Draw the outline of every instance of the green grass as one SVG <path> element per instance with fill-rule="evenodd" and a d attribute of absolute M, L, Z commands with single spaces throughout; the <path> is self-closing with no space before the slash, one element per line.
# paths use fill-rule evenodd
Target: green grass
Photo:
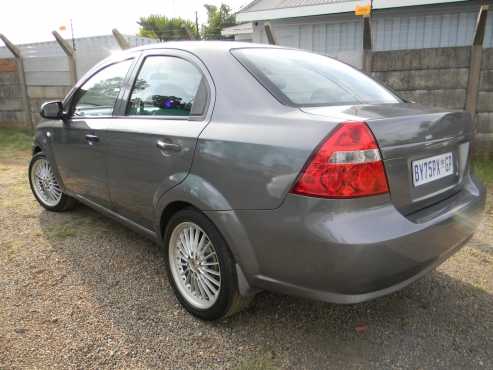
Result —
<path fill-rule="evenodd" d="M 26 151 L 30 150 L 32 145 L 33 139 L 33 134 L 30 130 L 26 129 L 12 128 L 0 127 L 0 152 L 4 155 L 11 155 L 17 151 Z"/>
<path fill-rule="evenodd" d="M 46 228 L 47 235 L 49 239 L 64 240 L 73 237 L 77 235 L 77 230 L 75 225 L 70 223 L 65 223 L 63 224 L 58 224 L 50 225 L 50 226 Z"/>
<path fill-rule="evenodd" d="M 255 356 L 244 359 L 235 367 L 235 370 L 276 370 L 280 368 L 275 365 L 273 358 L 273 354 L 268 352 L 260 354 L 258 354 Z"/>
<path fill-rule="evenodd" d="M 488 160 L 486 159 L 475 159 L 473 162 L 473 168 L 475 173 L 484 183 L 489 185 L 493 185 L 493 159 Z"/>

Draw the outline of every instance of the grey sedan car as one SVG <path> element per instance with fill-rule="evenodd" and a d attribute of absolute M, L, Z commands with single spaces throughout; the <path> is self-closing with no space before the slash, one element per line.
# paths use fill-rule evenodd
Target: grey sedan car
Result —
<path fill-rule="evenodd" d="M 156 241 L 164 249 L 169 279 L 178 299 L 189 312 L 205 320 L 217 319 L 239 311 L 259 290 L 268 290 L 335 303 L 358 303 L 399 290 L 438 265 L 464 245 L 477 227 L 485 201 L 485 190 L 471 173 L 470 159 L 474 128 L 469 113 L 426 107 L 406 101 L 361 72 L 328 57 L 289 48 L 233 42 L 175 42 L 132 49 L 110 57 L 91 69 L 61 101 L 45 103 L 40 111 L 45 120 L 38 124 L 29 171 L 30 186 L 38 202 L 49 211 L 67 211 L 80 201 Z"/>

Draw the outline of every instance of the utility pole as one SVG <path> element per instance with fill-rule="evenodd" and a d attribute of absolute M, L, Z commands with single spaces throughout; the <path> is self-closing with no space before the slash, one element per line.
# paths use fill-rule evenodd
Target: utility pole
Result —
<path fill-rule="evenodd" d="M 197 39 L 200 40 L 200 34 L 198 20 L 198 13 L 199 12 L 195 11 L 195 23 L 196 27 Z"/>

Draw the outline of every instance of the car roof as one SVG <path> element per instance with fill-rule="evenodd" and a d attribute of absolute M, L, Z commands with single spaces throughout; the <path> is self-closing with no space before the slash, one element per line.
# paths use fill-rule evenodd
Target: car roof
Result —
<path fill-rule="evenodd" d="M 171 41 L 169 42 L 164 42 L 145 45 L 126 50 L 126 52 L 130 53 L 138 51 L 142 51 L 160 49 L 179 49 L 199 54 L 202 53 L 215 52 L 213 53 L 222 52 L 228 52 L 232 49 L 239 48 L 282 48 L 274 45 L 255 43 L 232 41 Z"/>

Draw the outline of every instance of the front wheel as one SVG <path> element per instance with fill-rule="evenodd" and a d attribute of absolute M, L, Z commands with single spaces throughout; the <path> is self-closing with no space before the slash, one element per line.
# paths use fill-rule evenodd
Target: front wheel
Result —
<path fill-rule="evenodd" d="M 54 173 L 54 171 L 50 163 L 44 154 L 41 152 L 34 155 L 31 160 L 29 167 L 29 181 L 32 192 L 39 204 L 49 211 L 65 211 L 74 207 L 76 203 L 74 199 L 63 193 Z"/>
<path fill-rule="evenodd" d="M 178 212 L 172 217 L 167 226 L 165 233 L 165 240 L 169 280 L 179 301 L 190 313 L 204 320 L 216 320 L 236 313 L 250 302 L 251 297 L 243 297 L 239 295 L 234 261 L 224 240 L 215 226 L 206 216 L 192 208 L 188 208 Z"/>

